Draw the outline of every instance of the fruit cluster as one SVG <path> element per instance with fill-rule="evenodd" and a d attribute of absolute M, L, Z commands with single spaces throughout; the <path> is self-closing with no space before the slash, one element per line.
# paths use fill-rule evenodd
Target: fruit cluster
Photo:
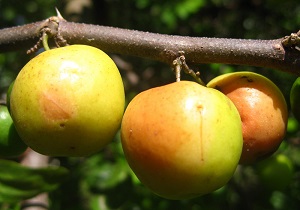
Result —
<path fill-rule="evenodd" d="M 235 72 L 217 77 L 208 83 L 206 88 L 193 82 L 183 81 L 151 89 L 139 94 L 129 103 L 122 120 L 121 135 L 124 152 L 129 164 L 140 180 L 154 192 L 163 197 L 171 199 L 182 199 L 191 198 L 212 192 L 226 184 L 232 176 L 238 164 L 251 164 L 269 156 L 276 151 L 285 136 L 288 114 L 286 102 L 280 90 L 267 78 L 253 72 Z"/>
<path fill-rule="evenodd" d="M 158 195 L 170 199 L 186 199 L 209 193 L 223 186 L 230 180 L 239 164 L 252 164 L 273 154 L 277 149 L 285 136 L 288 116 L 287 104 L 281 92 L 276 85 L 264 76 L 251 72 L 238 72 L 221 75 L 209 82 L 206 87 L 190 81 L 181 81 L 147 90 L 134 97 L 124 112 L 125 102 L 124 89 L 121 76 L 114 62 L 101 50 L 89 46 L 73 45 L 43 52 L 25 65 L 8 92 L 8 105 L 12 120 L 5 106 L 0 108 L 1 140 L 0 156 L 15 155 L 24 151 L 27 146 L 40 153 L 52 156 L 88 156 L 100 150 L 111 141 L 121 126 L 121 141 L 125 156 L 130 166 L 142 183 Z M 17 134 L 17 143 L 7 143 L 12 132 Z M 19 148 L 16 154 L 8 154 L 12 144 Z"/>

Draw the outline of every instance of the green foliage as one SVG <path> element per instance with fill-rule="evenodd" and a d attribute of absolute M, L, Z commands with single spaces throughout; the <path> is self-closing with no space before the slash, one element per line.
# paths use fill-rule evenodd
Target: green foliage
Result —
<path fill-rule="evenodd" d="M 20 1 L 16 0 L 12 0 L 8 1 L 4 0 L 0 0 L 1 13 L 0 14 L 0 23 L 1 29 L 4 25 L 5 27 L 10 26 L 19 25 L 34 21 L 37 21 L 37 17 L 39 20 L 40 18 L 44 19 L 46 17 L 55 15 L 55 11 L 53 7 L 58 6 L 55 0 L 50 0 L 46 1 L 40 0 L 27 0 L 25 4 L 20 4 Z"/>
<path fill-rule="evenodd" d="M 166 25 L 167 26 L 169 30 L 173 30 L 176 26 L 178 19 L 182 20 L 186 20 L 189 16 L 195 13 L 205 5 L 206 0 L 202 0 L 194 1 L 196 0 L 174 1 L 163 2 L 159 1 L 139 0 L 135 0 L 136 6 L 137 8 L 142 9 L 149 9 L 156 15 L 160 15 L 162 23 Z"/>
<path fill-rule="evenodd" d="M 22 166 L 14 161 L 4 160 L 0 160 L 0 202 L 10 203 L 14 203 L 30 198 L 39 194 L 43 192 L 49 192 L 54 190 L 58 188 L 59 184 L 67 178 L 68 172 L 65 168 L 59 167 L 49 167 L 36 169 L 32 169 L 27 167 Z"/>
<path fill-rule="evenodd" d="M 41 0 L 29 0 L 21 4 L 19 0 L 9 0 L 11 1 L 4 0 L 0 0 L 0 28 L 2 28 L 20 25 L 41 20 L 56 14 L 55 10 L 55 6 L 59 6 L 55 0 L 49 0 L 45 1 Z M 4 54 L 0 54 L 0 93 L 5 92 L 10 84 L 16 76 L 18 71 L 24 66 L 30 57 L 24 52 L 19 53 L 13 52 Z"/>

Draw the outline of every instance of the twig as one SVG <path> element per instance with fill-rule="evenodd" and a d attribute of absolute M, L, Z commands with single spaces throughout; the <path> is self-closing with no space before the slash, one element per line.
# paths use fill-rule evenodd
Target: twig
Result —
<path fill-rule="evenodd" d="M 195 72 L 191 69 L 189 67 L 186 63 L 184 53 L 185 52 L 181 51 L 179 52 L 180 56 L 175 59 L 172 64 L 173 64 L 173 69 L 175 73 L 176 81 L 177 82 L 179 82 L 181 78 L 181 72 L 182 70 L 187 74 L 193 77 L 195 81 L 201 85 L 206 86 L 204 82 L 201 80 L 200 76 L 200 72 Z"/>

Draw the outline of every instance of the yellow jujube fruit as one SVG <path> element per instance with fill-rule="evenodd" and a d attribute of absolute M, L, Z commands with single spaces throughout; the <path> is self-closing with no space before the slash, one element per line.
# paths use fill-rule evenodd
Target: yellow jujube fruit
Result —
<path fill-rule="evenodd" d="M 15 123 L 16 128 L 24 142 L 34 150 L 42 154 L 56 156 L 84 156 L 92 154 L 100 150 L 113 139 L 120 125 L 123 114 L 125 100 L 123 82 L 117 67 L 110 57 L 102 51 L 94 47 L 82 45 L 72 45 L 66 47 L 58 48 L 43 52 L 31 60 L 25 65 L 16 78 L 10 98 L 12 117 Z"/>

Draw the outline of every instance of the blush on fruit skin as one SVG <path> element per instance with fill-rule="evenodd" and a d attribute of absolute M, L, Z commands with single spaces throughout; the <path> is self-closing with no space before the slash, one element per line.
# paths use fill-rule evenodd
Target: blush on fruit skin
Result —
<path fill-rule="evenodd" d="M 204 87 L 194 82 L 182 81 L 150 89 L 139 94 L 130 102 L 123 117 L 121 128 L 121 139 L 125 156 L 130 166 L 142 183 L 155 193 L 167 199 L 188 199 L 212 192 L 226 184 L 232 176 L 237 166 L 242 149 L 242 133 L 240 117 L 237 110 L 231 101 L 220 92 L 216 90 Z"/>
<path fill-rule="evenodd" d="M 288 116 L 288 111 L 285 99 L 278 87 L 268 79 L 261 75 L 250 72 L 237 72 L 233 73 L 222 75 L 212 80 L 207 86 L 218 89 L 222 92 L 235 104 L 241 116 L 243 131 L 243 138 L 244 142 L 242 156 L 241 154 L 240 164 L 251 164 L 267 157 L 274 153 L 280 145 L 285 135 Z"/>
<path fill-rule="evenodd" d="M 112 59 L 104 52 L 94 47 L 83 45 L 72 45 L 64 47 L 58 48 L 43 52 L 35 57 L 26 64 L 19 73 L 14 83 L 10 99 L 12 117 L 15 123 L 16 129 L 25 143 L 32 149 L 41 154 L 52 156 L 88 156 L 99 151 L 104 147 L 113 139 L 120 127 L 125 105 L 125 98 L 123 82 L 119 71 Z"/>
<path fill-rule="evenodd" d="M 74 105 L 72 105 L 72 102 L 65 97 L 63 95 L 59 90 L 53 91 L 49 90 L 42 93 L 39 99 L 40 104 L 40 108 L 44 114 L 46 118 L 53 121 L 58 120 L 67 120 L 71 118 L 74 112 Z"/>

